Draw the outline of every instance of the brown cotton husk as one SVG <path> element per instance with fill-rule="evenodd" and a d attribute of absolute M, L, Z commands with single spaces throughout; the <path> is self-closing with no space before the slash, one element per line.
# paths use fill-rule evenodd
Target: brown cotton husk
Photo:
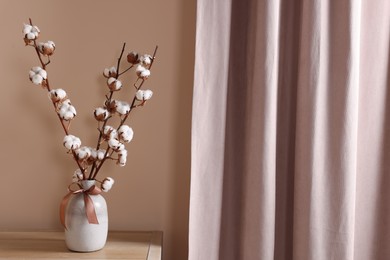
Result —
<path fill-rule="evenodd" d="M 116 101 L 114 100 L 109 101 L 111 102 L 106 101 L 105 106 L 107 110 L 111 113 L 115 113 L 116 111 Z"/>
<path fill-rule="evenodd" d="M 128 53 L 127 57 L 127 61 L 132 64 L 135 64 L 139 62 L 139 57 L 138 53 L 137 53 L 133 51 L 129 53 Z"/>

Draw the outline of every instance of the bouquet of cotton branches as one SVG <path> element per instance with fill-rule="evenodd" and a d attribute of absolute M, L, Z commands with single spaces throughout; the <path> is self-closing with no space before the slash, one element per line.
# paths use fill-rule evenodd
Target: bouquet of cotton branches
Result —
<path fill-rule="evenodd" d="M 110 177 L 105 178 L 100 182 L 96 178 L 104 163 L 108 160 L 114 160 L 120 166 L 125 166 L 127 158 L 127 151 L 125 148 L 125 143 L 129 143 L 133 137 L 133 132 L 132 128 L 125 124 L 131 112 L 135 109 L 144 105 L 152 97 L 153 93 L 151 90 L 143 90 L 141 89 L 146 80 L 150 77 L 150 71 L 154 61 L 157 50 L 157 45 L 152 56 L 147 54 L 141 56 L 136 52 L 129 52 L 127 56 L 128 67 L 122 70 L 120 67 L 123 54 L 125 50 L 125 44 L 123 44 L 122 50 L 118 59 L 116 66 L 104 69 L 103 74 L 107 82 L 107 93 L 102 106 L 95 109 L 93 113 L 98 125 L 98 135 L 96 147 L 82 146 L 81 140 L 70 133 L 71 122 L 77 115 L 76 109 L 72 104 L 65 90 L 51 88 L 47 71 L 51 56 L 54 54 L 56 47 L 54 41 L 38 42 L 40 31 L 38 27 L 34 25 L 30 19 L 28 24 L 24 24 L 23 33 L 25 45 L 34 48 L 40 63 L 40 66 L 33 67 L 29 73 L 29 77 L 32 83 L 40 86 L 47 91 L 59 120 L 65 133 L 63 144 L 76 163 L 78 167 L 73 176 L 73 183 L 78 183 L 83 180 L 95 180 L 101 183 L 101 189 L 106 192 L 110 190 L 115 181 Z M 136 90 L 133 98 L 130 102 L 114 99 L 114 93 L 119 91 L 124 87 L 119 78 L 132 69 L 135 69 L 137 78 L 133 86 Z M 116 127 L 109 125 L 109 120 L 115 116 L 119 116 L 119 123 Z"/>

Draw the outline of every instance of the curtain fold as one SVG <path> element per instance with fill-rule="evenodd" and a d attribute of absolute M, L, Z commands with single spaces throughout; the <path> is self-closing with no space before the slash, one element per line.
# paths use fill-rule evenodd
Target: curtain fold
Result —
<path fill-rule="evenodd" d="M 304 1 L 302 8 L 302 27 L 297 96 L 297 116 L 295 162 L 294 203 L 294 259 L 353 259 L 356 174 L 358 105 L 359 85 L 359 46 L 360 14 L 359 1 Z"/>
<path fill-rule="evenodd" d="M 321 0 L 277 1 L 237 0 L 198 0 L 192 136 L 192 170 L 190 204 L 189 260 L 218 259 L 294 259 L 298 260 L 359 259 L 390 259 L 389 241 L 390 221 L 389 192 L 385 187 L 390 184 L 390 132 L 390 91 L 389 51 L 390 41 L 390 2 L 383 0 L 366 1 L 362 0 L 330 1 Z"/>
<path fill-rule="evenodd" d="M 230 20 L 225 19 L 230 16 L 231 4 L 228 0 L 224 5 L 217 1 L 205 1 L 197 3 L 196 42 L 197 50 L 195 60 L 194 84 L 198 87 L 194 88 L 194 93 L 199 98 L 193 99 L 193 109 L 198 110 L 196 114 L 198 121 L 192 128 L 192 151 L 191 160 L 203 163 L 192 163 L 191 172 L 197 172 L 197 178 L 191 179 L 191 191 L 190 226 L 197 227 L 192 230 L 192 234 L 189 238 L 189 244 L 195 246 L 190 248 L 193 259 L 219 259 L 219 246 L 221 227 L 221 208 L 223 187 L 224 145 L 226 113 L 226 103 L 227 89 L 221 86 L 227 86 L 228 78 Z M 208 221 L 203 220 L 206 212 Z M 208 40 L 202 40 L 207 35 Z M 197 249 L 202 248 L 202 253 Z M 206 235 L 209 239 L 203 239 Z"/>

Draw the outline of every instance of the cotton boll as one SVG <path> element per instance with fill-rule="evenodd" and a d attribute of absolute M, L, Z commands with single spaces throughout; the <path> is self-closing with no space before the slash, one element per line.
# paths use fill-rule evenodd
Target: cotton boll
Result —
<path fill-rule="evenodd" d="M 148 100 L 152 97 L 153 93 L 151 90 L 138 90 L 136 93 L 136 99 L 140 101 L 144 101 Z"/>
<path fill-rule="evenodd" d="M 76 154 L 78 159 L 80 160 L 84 160 L 91 156 L 91 154 L 92 152 L 90 147 L 83 146 L 76 150 L 75 151 Z"/>
<path fill-rule="evenodd" d="M 81 140 L 77 137 L 73 135 L 66 135 L 63 140 L 63 145 L 69 150 L 75 150 L 79 148 L 80 148 L 81 144 Z"/>
<path fill-rule="evenodd" d="M 74 150 L 80 148 L 81 144 L 81 140 L 77 137 L 73 135 L 66 135 L 64 138 L 64 146 L 69 150 Z"/>
<path fill-rule="evenodd" d="M 117 76 L 117 72 L 116 67 L 110 67 L 112 68 L 108 68 L 104 69 L 103 74 L 104 77 L 108 78 L 113 77 L 115 78 Z"/>
<path fill-rule="evenodd" d="M 146 54 L 144 56 L 143 54 L 140 58 L 140 63 L 144 65 L 145 66 L 149 66 L 151 64 L 152 58 L 150 55 Z"/>
<path fill-rule="evenodd" d="M 51 89 L 53 90 L 49 91 L 48 95 L 50 99 L 54 102 L 58 102 L 66 98 L 67 94 L 66 93 L 63 89 Z"/>
<path fill-rule="evenodd" d="M 69 100 L 67 99 L 60 105 L 58 113 L 63 120 L 68 121 L 74 118 L 77 114 L 75 107 L 71 105 Z"/>
<path fill-rule="evenodd" d="M 48 41 L 44 44 L 47 45 L 45 47 L 55 48 L 55 43 L 52 41 Z"/>
<path fill-rule="evenodd" d="M 122 88 L 122 84 L 121 81 L 118 80 L 112 77 L 111 77 L 107 80 L 107 84 L 110 90 L 113 91 L 117 91 L 121 89 Z"/>
<path fill-rule="evenodd" d="M 121 141 L 128 143 L 133 139 L 134 132 L 133 132 L 132 128 L 127 125 L 122 125 L 118 130 L 118 135 Z"/>
<path fill-rule="evenodd" d="M 91 152 L 91 157 L 95 159 L 97 158 L 97 150 L 93 148 L 90 148 Z"/>
<path fill-rule="evenodd" d="M 109 78 L 109 69 L 107 68 L 105 68 L 103 72 L 103 76 L 107 78 Z"/>
<path fill-rule="evenodd" d="M 109 177 L 106 177 L 102 182 L 101 187 L 102 191 L 107 192 L 111 189 L 114 183 L 115 182 L 113 178 Z"/>
<path fill-rule="evenodd" d="M 142 90 L 138 90 L 136 93 L 136 99 L 140 101 L 143 101 L 144 97 L 144 91 Z"/>
<path fill-rule="evenodd" d="M 36 37 L 34 33 L 27 33 L 26 36 L 27 39 L 30 40 L 34 40 Z"/>
<path fill-rule="evenodd" d="M 67 142 L 73 140 L 73 137 L 75 136 L 71 135 L 66 135 L 63 140 L 65 142 Z"/>
<path fill-rule="evenodd" d="M 103 130 L 103 137 L 105 140 L 116 139 L 117 137 L 117 130 L 111 126 L 105 126 Z"/>
<path fill-rule="evenodd" d="M 37 74 L 31 69 L 29 72 L 29 77 L 30 79 L 35 75 Z"/>
<path fill-rule="evenodd" d="M 71 104 L 71 103 L 70 99 L 66 99 L 62 101 L 62 105 L 63 104 L 70 106 Z"/>
<path fill-rule="evenodd" d="M 122 167 L 126 165 L 127 159 L 127 150 L 123 149 L 125 150 L 120 151 L 118 154 L 119 157 L 118 158 L 117 164 L 120 166 L 122 166 Z"/>
<path fill-rule="evenodd" d="M 104 104 L 105 108 L 111 113 L 115 113 L 116 111 L 116 103 L 117 101 L 113 99 L 112 100 L 108 101 L 110 100 L 106 100 Z"/>
<path fill-rule="evenodd" d="M 110 138 L 108 139 L 115 138 L 117 137 L 117 133 L 116 129 L 111 126 L 105 126 L 103 130 L 103 134 L 108 137 Z"/>
<path fill-rule="evenodd" d="M 147 79 L 150 75 L 151 74 L 150 70 L 146 69 L 140 73 L 139 77 L 143 79 Z"/>
<path fill-rule="evenodd" d="M 74 111 L 74 107 L 69 107 L 71 108 L 70 110 L 63 113 L 60 113 L 60 116 L 63 120 L 68 121 L 72 120 L 76 115 L 74 112 L 71 111 Z"/>
<path fill-rule="evenodd" d="M 75 182 L 79 182 L 77 181 L 83 180 L 83 174 L 81 170 L 80 169 L 76 169 L 73 175 L 72 181 Z"/>
<path fill-rule="evenodd" d="M 151 98 L 153 94 L 154 93 L 150 90 L 146 90 L 143 92 L 143 96 L 144 100 L 148 100 L 151 99 Z"/>
<path fill-rule="evenodd" d="M 31 32 L 32 28 L 33 27 L 29 24 L 24 24 L 23 31 L 23 33 L 24 35 Z"/>
<path fill-rule="evenodd" d="M 141 65 L 138 65 L 136 69 L 136 74 L 139 78 L 146 79 L 150 76 L 150 71 Z"/>
<path fill-rule="evenodd" d="M 47 78 L 47 72 L 40 67 L 33 67 L 29 72 L 29 77 L 32 82 L 36 85 L 42 85 L 42 84 Z"/>
<path fill-rule="evenodd" d="M 38 27 L 36 26 L 32 26 L 31 32 L 37 37 L 35 38 L 38 38 L 40 31 Z"/>
<path fill-rule="evenodd" d="M 109 85 L 115 82 L 117 80 L 113 77 L 109 77 L 111 78 L 108 78 L 107 83 Z"/>
<path fill-rule="evenodd" d="M 38 73 L 42 78 L 46 80 L 47 78 L 47 72 L 45 70 L 41 69 L 40 69 Z"/>
<path fill-rule="evenodd" d="M 34 75 L 35 74 L 39 73 L 40 70 L 42 70 L 42 68 L 38 66 L 34 66 L 36 67 L 32 67 L 31 70 L 33 73 L 34 71 Z"/>
<path fill-rule="evenodd" d="M 43 78 L 39 75 L 34 75 L 31 79 L 32 82 L 36 85 L 41 85 L 43 82 Z"/>
<path fill-rule="evenodd" d="M 105 156 L 106 150 L 103 149 L 99 149 L 97 152 L 97 160 L 101 161 L 103 160 Z"/>
<path fill-rule="evenodd" d="M 129 113 L 130 111 L 130 104 L 126 103 L 128 102 L 121 101 L 117 101 L 115 102 L 116 112 L 119 113 L 121 115 L 125 115 Z"/>
<path fill-rule="evenodd" d="M 91 165 L 97 160 L 97 150 L 95 148 L 89 147 L 89 148 L 91 152 L 90 156 L 87 158 L 87 162 L 90 166 Z"/>
<path fill-rule="evenodd" d="M 65 121 L 69 121 L 73 119 L 76 115 L 76 111 L 74 107 L 72 106 L 70 106 L 68 110 L 62 117 Z"/>
<path fill-rule="evenodd" d="M 110 74 L 108 74 L 112 77 L 116 77 L 117 75 L 117 71 L 116 67 L 111 67 L 110 70 Z"/>
<path fill-rule="evenodd" d="M 110 115 L 110 114 L 107 109 L 99 107 L 94 110 L 94 115 L 95 119 L 99 121 L 103 121 L 107 119 Z"/>
<path fill-rule="evenodd" d="M 45 56 L 50 56 L 54 53 L 55 47 L 55 45 L 53 41 L 49 41 L 44 43 L 42 42 L 38 43 L 37 45 L 39 52 Z"/>
<path fill-rule="evenodd" d="M 120 142 L 116 139 L 110 139 L 108 142 L 109 147 L 115 151 L 117 152 L 123 150 L 124 148 L 124 144 Z"/>
<path fill-rule="evenodd" d="M 139 56 L 137 52 L 131 51 L 133 52 L 128 53 L 127 57 L 127 61 L 132 64 L 135 64 L 139 62 Z"/>
<path fill-rule="evenodd" d="M 136 68 L 136 74 L 139 78 L 141 74 L 141 73 L 147 69 L 143 66 L 142 65 L 138 65 Z"/>
<path fill-rule="evenodd" d="M 39 37 L 40 30 L 39 29 L 37 26 L 32 26 L 28 24 L 24 24 L 23 31 L 24 36 L 24 40 L 26 44 L 26 45 L 30 44 Z"/>

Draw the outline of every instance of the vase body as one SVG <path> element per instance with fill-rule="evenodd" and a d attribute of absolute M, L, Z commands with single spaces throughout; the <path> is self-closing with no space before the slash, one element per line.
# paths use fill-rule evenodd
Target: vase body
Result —
<path fill-rule="evenodd" d="M 65 229 L 65 240 L 68 250 L 80 252 L 90 252 L 102 249 L 106 243 L 108 231 L 108 220 L 107 205 L 104 197 L 99 194 L 97 195 L 88 195 L 92 199 L 96 214 L 99 224 L 90 224 L 86 216 L 84 197 L 84 193 L 79 193 L 72 196 L 66 208 L 65 215 L 65 221 L 67 229 Z M 86 180 L 81 182 L 84 190 L 87 190 L 95 184 L 95 180 Z"/>

